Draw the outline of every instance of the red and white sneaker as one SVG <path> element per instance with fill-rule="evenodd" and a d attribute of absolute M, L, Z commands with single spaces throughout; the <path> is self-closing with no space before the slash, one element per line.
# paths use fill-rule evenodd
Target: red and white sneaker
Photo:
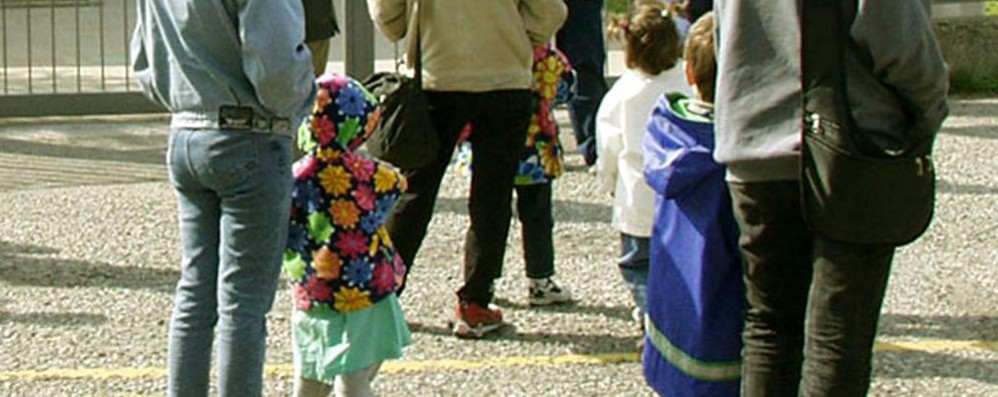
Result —
<path fill-rule="evenodd" d="M 481 338 L 489 333 L 499 329 L 504 325 L 501 310 L 496 306 L 491 304 L 485 307 L 475 303 L 458 302 L 455 312 L 455 317 L 452 332 L 455 336 L 460 338 L 477 339 Z"/>

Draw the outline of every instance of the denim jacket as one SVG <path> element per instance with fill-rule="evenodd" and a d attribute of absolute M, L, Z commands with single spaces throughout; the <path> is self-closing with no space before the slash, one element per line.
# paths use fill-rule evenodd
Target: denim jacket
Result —
<path fill-rule="evenodd" d="M 301 2 L 266 0 L 138 0 L 136 28 L 131 43 L 131 69 L 149 98 L 165 107 L 172 115 L 171 128 L 221 129 L 219 111 L 222 106 L 235 106 L 252 115 L 250 129 L 259 132 L 272 132 L 290 135 L 306 114 L 315 94 L 311 57 L 304 43 L 304 18 Z"/>

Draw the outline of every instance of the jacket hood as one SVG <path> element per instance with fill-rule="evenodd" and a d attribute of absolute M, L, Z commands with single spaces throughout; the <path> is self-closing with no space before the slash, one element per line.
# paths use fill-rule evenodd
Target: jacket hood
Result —
<path fill-rule="evenodd" d="M 355 151 L 369 138 L 380 118 L 380 113 L 377 109 L 378 100 L 357 81 L 349 77 L 335 74 L 325 74 L 317 79 L 318 88 L 315 103 L 309 116 L 304 121 L 298 131 L 298 147 L 308 154 L 314 154 L 329 149 L 341 151 Z"/>
<path fill-rule="evenodd" d="M 684 194 L 713 172 L 723 171 L 723 167 L 712 160 L 714 140 L 713 109 L 711 105 L 697 100 L 690 99 L 679 93 L 669 93 L 660 97 L 657 101 L 647 125 L 647 134 L 645 144 L 645 177 L 651 187 L 668 199 L 674 199 Z"/>

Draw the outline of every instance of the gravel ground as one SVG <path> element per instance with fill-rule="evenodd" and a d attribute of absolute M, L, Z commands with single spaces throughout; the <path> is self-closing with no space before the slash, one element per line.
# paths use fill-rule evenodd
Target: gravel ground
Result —
<path fill-rule="evenodd" d="M 166 183 L 162 157 L 166 131 L 163 119 L 116 117 L 0 123 L 0 396 L 162 395 L 166 326 L 179 259 L 173 194 Z M 633 353 L 640 332 L 630 318 L 630 302 L 613 263 L 619 238 L 609 224 L 610 203 L 576 155 L 568 156 L 568 173 L 555 185 L 557 275 L 579 299 L 575 305 L 535 310 L 526 306 L 526 285 L 517 224 L 511 229 L 505 276 L 498 285 L 498 298 L 513 326 L 495 338 L 479 341 L 456 340 L 445 329 L 459 284 L 464 230 L 467 224 L 466 179 L 453 175 L 447 178 L 428 238 L 417 259 L 403 305 L 415 336 L 403 360 L 418 362 L 448 360 L 494 363 L 497 358 Z M 993 270 L 998 261 L 998 115 L 998 99 L 955 99 L 953 111 L 938 142 L 939 193 L 936 220 L 923 238 L 899 251 L 885 304 L 880 341 L 998 341 L 998 278 Z M 444 396 L 511 395 L 519 396 L 590 395 L 650 396 L 635 362 L 614 364 L 496 365 L 473 369 L 433 369 L 383 373 L 375 384 L 380 394 Z M 878 352 L 871 396 L 998 396 L 998 344 L 938 350 Z M 282 287 L 269 317 L 268 364 L 276 368 L 266 379 L 267 396 L 289 395 L 289 293 Z M 38 379 L 30 375 L 48 369 L 97 370 Z M 122 376 L 121 368 L 150 369 L 148 375 Z"/>

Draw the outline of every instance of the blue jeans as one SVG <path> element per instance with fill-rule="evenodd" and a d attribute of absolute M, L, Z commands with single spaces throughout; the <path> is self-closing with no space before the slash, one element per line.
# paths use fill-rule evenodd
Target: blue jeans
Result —
<path fill-rule="evenodd" d="M 597 157 L 596 150 L 595 119 L 597 110 L 604 95 L 608 89 L 604 74 L 606 59 L 606 52 L 603 29 L 603 16 L 604 0 L 569 0 L 565 2 L 568 9 L 567 19 L 557 34 L 556 43 L 558 49 L 565 53 L 577 74 L 577 90 L 576 95 L 569 104 L 570 119 L 580 154 L 582 154 L 587 165 L 594 165 Z"/>
<path fill-rule="evenodd" d="M 171 184 L 175 189 L 178 202 L 180 235 L 182 248 L 182 271 L 176 290 L 168 343 L 168 396 L 207 396 L 209 389 L 209 377 L 213 340 L 217 330 L 218 396 L 261 396 L 266 330 L 265 315 L 271 308 L 276 289 L 287 232 L 290 204 L 291 174 L 290 170 L 291 142 L 289 137 L 279 135 L 210 130 L 178 130 L 171 132 L 167 157 Z"/>
<path fill-rule="evenodd" d="M 625 283 L 642 315 L 646 312 L 647 302 L 647 293 L 646 293 L 649 268 L 649 247 L 650 239 L 645 237 L 638 237 L 621 233 L 621 255 L 618 264 Z"/>

